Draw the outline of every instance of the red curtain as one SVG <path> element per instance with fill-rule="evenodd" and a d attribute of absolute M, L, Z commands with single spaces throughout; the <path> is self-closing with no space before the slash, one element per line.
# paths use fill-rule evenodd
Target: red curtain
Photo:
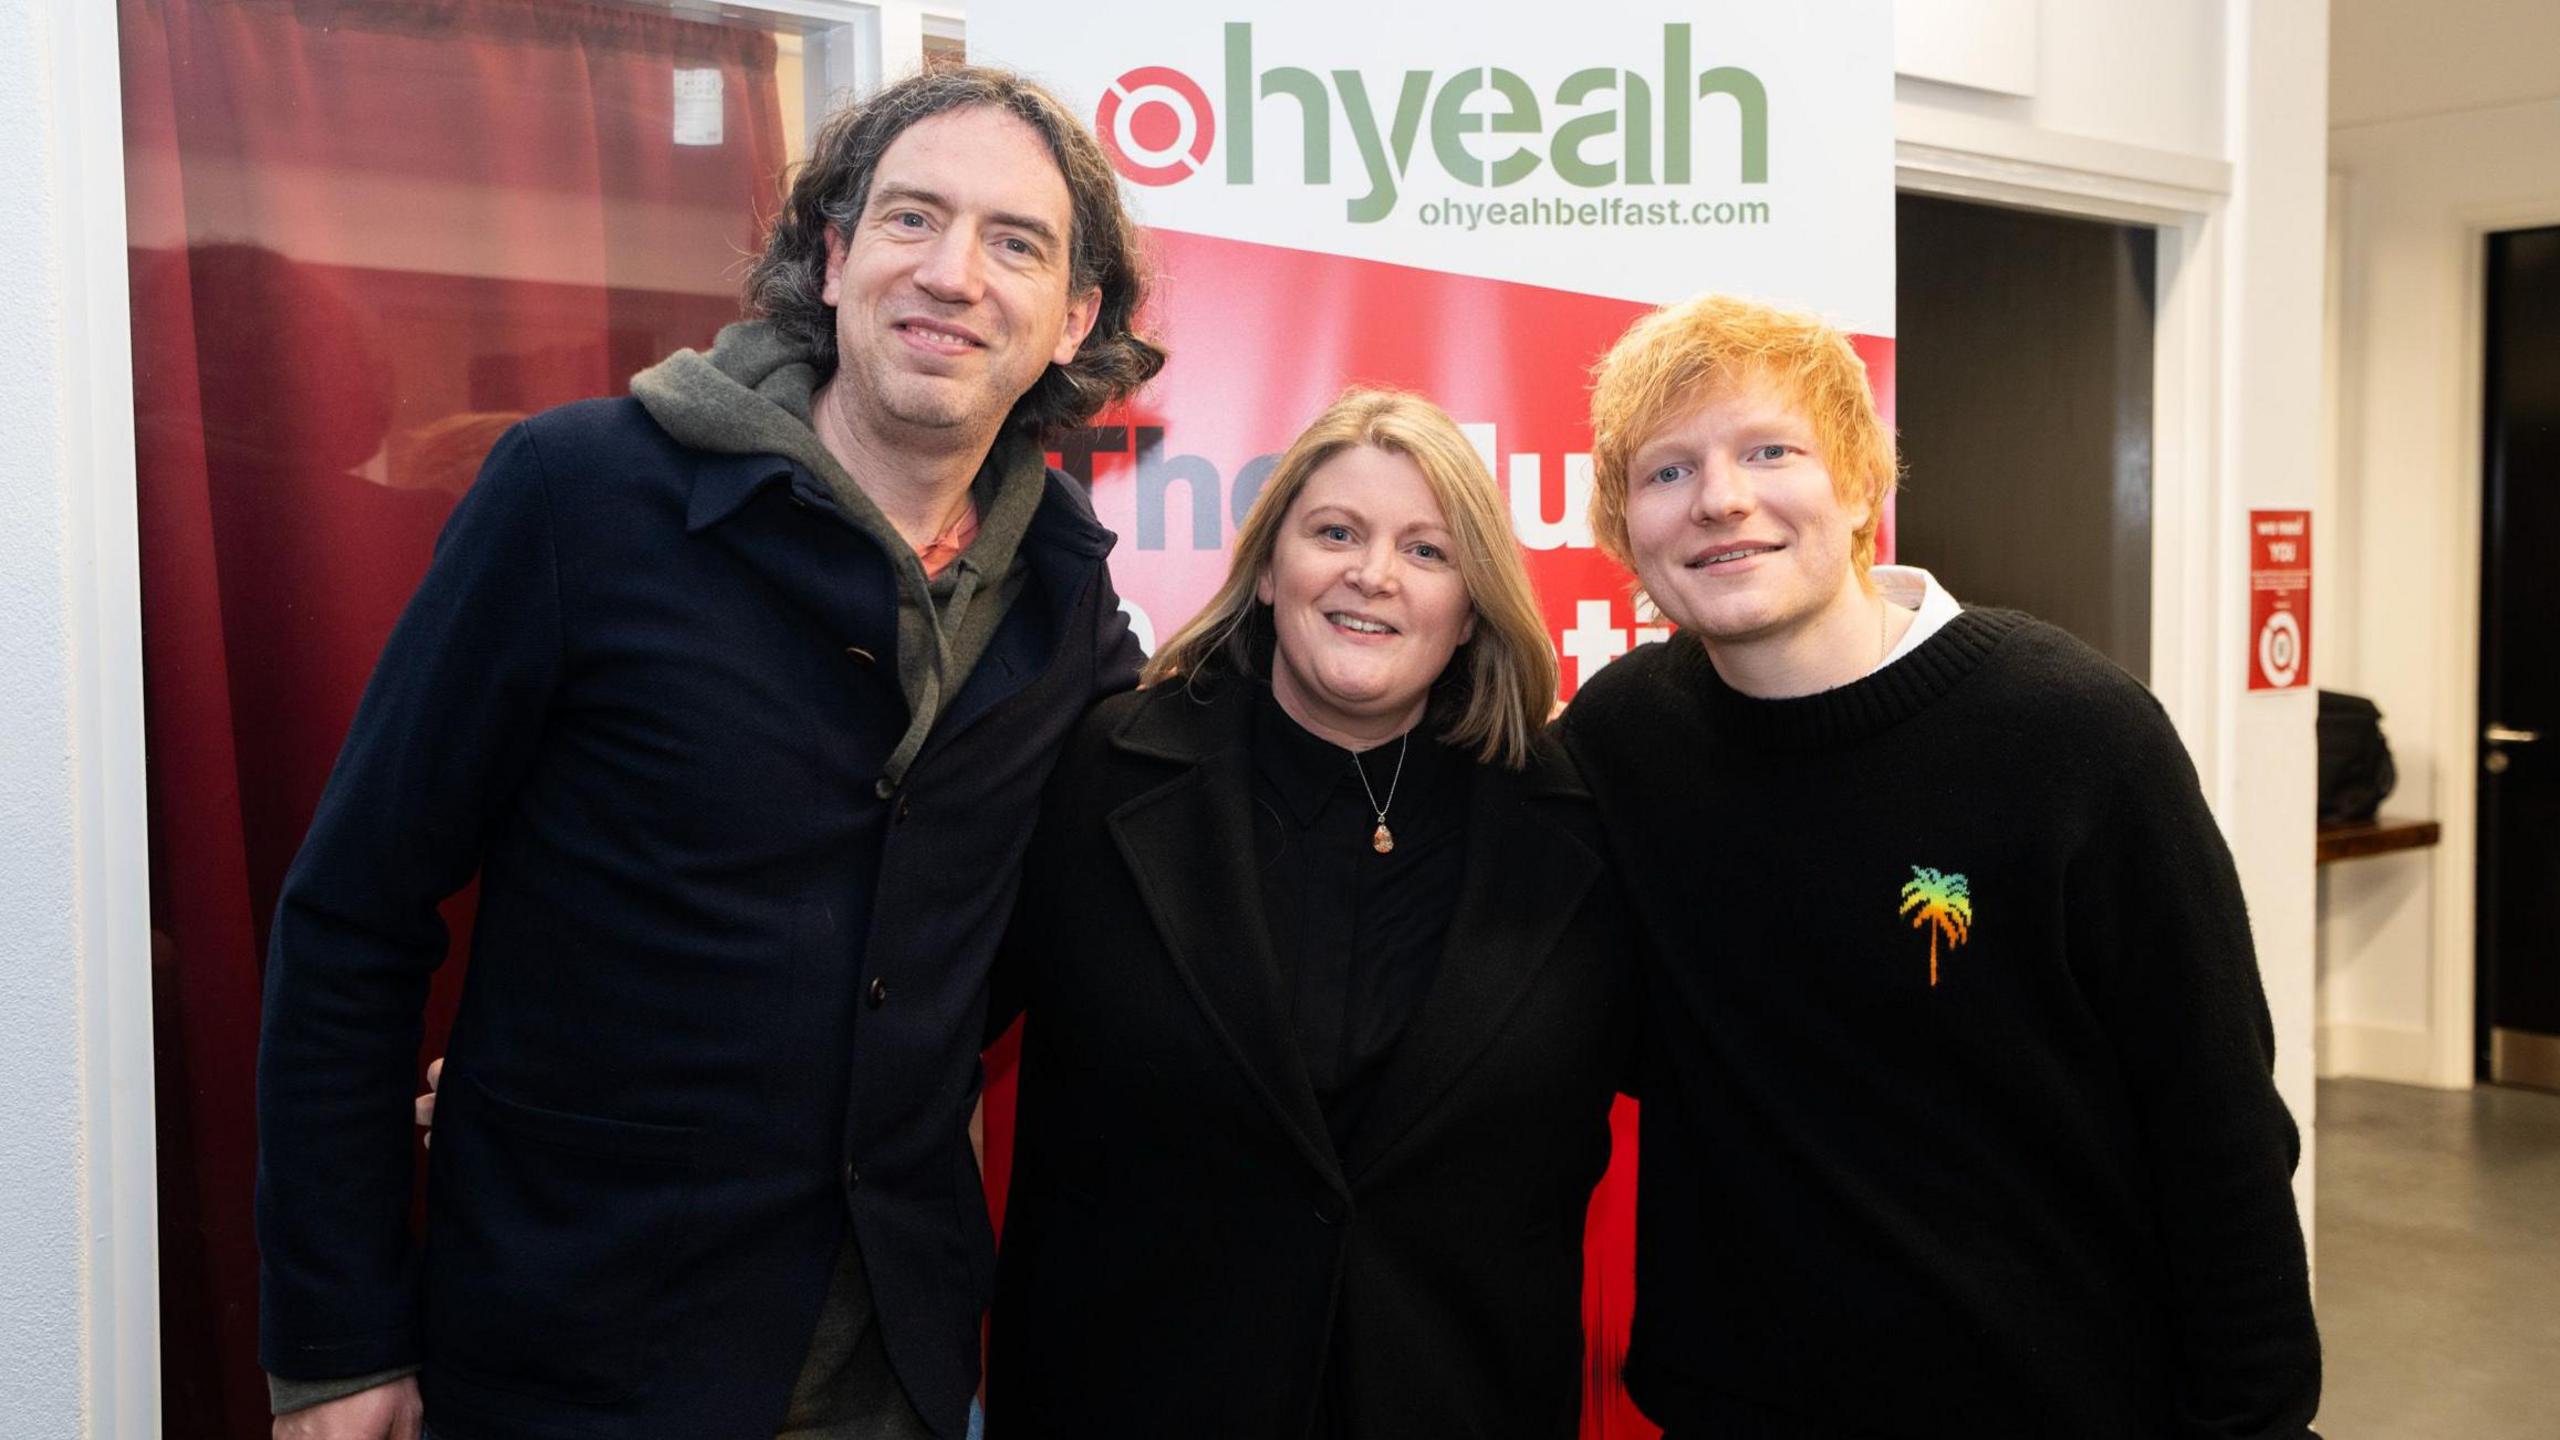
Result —
<path fill-rule="evenodd" d="M 679 345 L 701 345 L 737 311 L 732 287 L 786 162 L 774 37 L 753 29 L 565 0 L 119 0 L 128 169 L 150 792 L 166 1435 L 263 1437 L 270 1423 L 256 1355 L 253 1074 L 265 933 L 274 901 L 384 636 L 422 572 L 444 516 L 498 430 L 529 410 L 621 389 L 629 374 Z M 460 967 L 440 976 L 428 1043 L 438 1053 Z M 457 957 L 468 940 L 468 896 L 450 906 Z M 697 97 L 679 110 L 676 71 Z"/>

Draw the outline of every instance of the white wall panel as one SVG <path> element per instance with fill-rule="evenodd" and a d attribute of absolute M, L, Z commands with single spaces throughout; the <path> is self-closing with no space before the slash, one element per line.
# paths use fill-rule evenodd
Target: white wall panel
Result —
<path fill-rule="evenodd" d="M 1898 75 L 2019 97 L 2032 97 L 2038 89 L 2038 0 L 1894 0 L 1895 68 Z"/>

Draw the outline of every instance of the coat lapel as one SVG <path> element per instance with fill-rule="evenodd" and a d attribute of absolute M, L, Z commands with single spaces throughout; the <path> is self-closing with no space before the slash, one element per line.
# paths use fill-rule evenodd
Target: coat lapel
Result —
<path fill-rule="evenodd" d="M 818 481 L 775 456 L 715 456 L 702 463 L 692 497 L 692 530 L 725 552 L 785 605 L 813 620 L 831 648 L 857 647 L 874 655 L 894 678 L 896 583 L 877 546 L 841 518 Z"/>
<path fill-rule="evenodd" d="M 1523 776 L 1480 765 L 1474 772 L 1464 880 L 1433 986 L 1398 1044 L 1375 1103 L 1345 1158 L 1347 1174 L 1356 1180 L 1412 1132 L 1495 1036 L 1552 953 L 1602 866 L 1592 849 L 1540 812 L 1540 797 L 1581 794 L 1572 782 L 1535 773 Z"/>
<path fill-rule="evenodd" d="M 1253 860 L 1249 695 L 1232 683 L 1204 705 L 1177 687 L 1139 708 L 1114 740 L 1121 748 L 1186 765 L 1176 778 L 1121 805 L 1107 822 L 1175 968 L 1217 1035 L 1278 1123 L 1317 1171 L 1347 1197 L 1342 1171 L 1294 1033 L 1285 989 L 1272 948 Z"/>
<path fill-rule="evenodd" d="M 814 618 L 836 646 L 857 648 L 872 656 L 896 691 L 898 584 L 877 544 L 847 520 L 823 483 L 802 467 L 774 454 L 712 455 L 700 463 L 689 498 L 688 527 L 726 550 L 790 605 Z M 929 757 L 1036 678 L 1065 648 L 1057 640 L 1087 588 L 1097 582 L 1114 537 L 1097 522 L 1069 479 L 1049 471 L 1043 496 L 1018 549 L 1029 570 L 1023 593 L 936 720 L 925 755 Z M 792 503 L 755 503 L 766 488 L 781 491 Z"/>
<path fill-rule="evenodd" d="M 1100 580 L 1113 537 L 1093 519 L 1069 481 L 1052 471 L 1045 478 L 1047 489 L 1018 550 L 1029 571 L 1023 592 L 934 726 L 928 752 L 947 744 L 984 715 L 1023 689 L 1055 658 L 1068 652 L 1058 632 L 1075 614 L 1085 591 Z"/>

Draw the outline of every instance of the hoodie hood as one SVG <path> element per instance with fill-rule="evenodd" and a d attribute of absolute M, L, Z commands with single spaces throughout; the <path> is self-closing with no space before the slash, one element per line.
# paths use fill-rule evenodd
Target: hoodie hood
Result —
<path fill-rule="evenodd" d="M 1036 443 L 1001 435 L 970 487 L 981 528 L 968 550 L 938 575 L 927 577 L 915 552 L 855 479 L 817 437 L 810 417 L 821 381 L 813 353 L 764 319 L 736 322 L 721 329 L 709 354 L 683 349 L 632 378 L 631 393 L 670 436 L 688 447 L 723 454 L 774 454 L 798 464 L 826 485 L 842 518 L 879 548 L 897 581 L 898 682 L 911 714 L 908 729 L 889 757 L 883 779 L 901 784 L 947 699 L 958 691 L 1020 589 L 1027 572 L 1018 549 L 1045 488 L 1045 463 Z"/>

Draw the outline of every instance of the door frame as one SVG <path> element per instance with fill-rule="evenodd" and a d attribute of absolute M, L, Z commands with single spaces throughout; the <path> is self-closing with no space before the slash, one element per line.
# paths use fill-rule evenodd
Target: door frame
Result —
<path fill-rule="evenodd" d="M 63 388 L 61 473 L 67 478 L 66 563 L 75 578 L 63 605 L 71 672 L 73 915 L 80 1046 L 82 1237 L 86 1260 L 82 1391 L 92 1435 L 158 1434 L 161 1424 L 157 1142 L 139 555 L 119 7 L 82 0 L 44 0 L 34 25 L 51 36 L 49 61 L 57 76 L 40 164 L 59 186 L 53 202 Z"/>
<path fill-rule="evenodd" d="M 2442 837 L 2434 852 L 2435 957 L 2430 999 L 2431 1081 L 2445 1088 L 2468 1088 L 2477 1082 L 2477 1055 L 2480 1042 L 2477 891 L 2478 771 L 2482 556 L 2486 477 L 2484 468 L 2488 237 L 2494 232 L 2560 226 L 2560 195 L 2526 202 L 2469 208 L 2456 213 L 2464 237 L 2458 370 L 2447 382 L 2454 387 L 2454 414 L 2466 417 L 2455 469 L 2465 480 L 2455 491 L 2455 510 L 2447 534 L 2439 612 L 2453 618 L 2435 677 L 2437 734 L 2446 738 L 2440 761 L 2448 772 L 2461 756 L 2460 780 L 2445 778 L 2436 797 Z"/>
<path fill-rule="evenodd" d="M 2227 610 L 2247 603 L 2232 578 L 2238 561 L 2236 531 L 2225 522 L 2233 491 L 2224 461 L 2220 398 L 2224 359 L 2223 254 L 2234 170 L 2228 161 L 2037 130 L 2009 123 L 1896 104 L 1896 190 L 2080 218 L 2151 226 L 2157 233 L 2154 349 L 2150 687 L 2168 713 L 2194 760 L 2206 795 L 2229 831 L 2241 691 L 2230 655 L 2240 628 L 2222 623 Z"/>

